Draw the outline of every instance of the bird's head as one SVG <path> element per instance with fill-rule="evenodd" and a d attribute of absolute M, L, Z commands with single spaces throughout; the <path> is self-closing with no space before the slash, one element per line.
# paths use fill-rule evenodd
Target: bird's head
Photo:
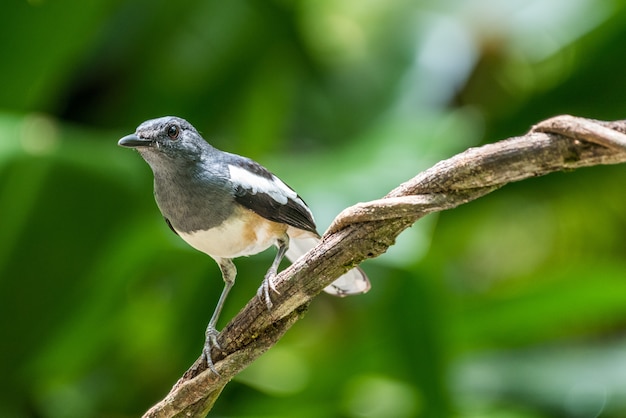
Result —
<path fill-rule="evenodd" d="M 117 144 L 123 147 L 135 148 L 150 165 L 162 163 L 169 161 L 173 162 L 178 161 L 190 162 L 199 160 L 204 149 L 210 148 L 209 144 L 205 141 L 191 124 L 182 118 L 168 116 L 146 121 L 139 125 L 135 133 L 121 138 Z"/>

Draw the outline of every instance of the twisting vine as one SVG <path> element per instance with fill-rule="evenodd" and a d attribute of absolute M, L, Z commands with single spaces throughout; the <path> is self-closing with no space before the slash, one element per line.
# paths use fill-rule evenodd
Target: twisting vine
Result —
<path fill-rule="evenodd" d="M 540 122 L 525 135 L 470 149 L 437 164 L 394 189 L 385 198 L 355 205 L 344 210 L 334 221 L 318 246 L 278 275 L 276 285 L 278 292 L 274 300 L 274 308 L 269 312 L 264 302 L 254 297 L 223 330 L 218 339 L 221 350 L 213 350 L 213 358 L 219 375 L 213 374 L 199 358 L 175 385 L 167 396 L 147 412 L 143 417 L 201 417 L 207 414 L 225 386 L 233 377 L 275 344 L 290 327 L 301 317 L 313 298 L 338 277 L 353 266 L 368 258 L 374 258 L 385 252 L 401 232 L 427 214 L 453 208 L 478 198 L 499 188 L 508 183 L 557 171 L 604 164 L 626 163 L 626 121 L 605 122 L 563 115 Z"/>

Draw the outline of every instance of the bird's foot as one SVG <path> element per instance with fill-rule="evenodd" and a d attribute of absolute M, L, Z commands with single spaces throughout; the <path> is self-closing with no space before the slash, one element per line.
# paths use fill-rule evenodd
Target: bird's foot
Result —
<path fill-rule="evenodd" d="M 274 281 L 276 274 L 268 272 L 265 277 L 260 288 L 258 289 L 257 293 L 257 297 L 265 301 L 268 310 L 271 310 L 273 306 L 272 300 L 271 299 L 270 290 L 277 294 L 281 293 L 276 289 Z"/>
<path fill-rule="evenodd" d="M 219 333 L 215 327 L 208 325 L 206 332 L 206 337 L 203 350 L 202 356 L 206 363 L 208 368 L 214 373 L 219 376 L 219 374 L 214 365 L 211 355 L 211 351 L 213 347 L 219 349 L 221 348 L 217 340 Z"/>

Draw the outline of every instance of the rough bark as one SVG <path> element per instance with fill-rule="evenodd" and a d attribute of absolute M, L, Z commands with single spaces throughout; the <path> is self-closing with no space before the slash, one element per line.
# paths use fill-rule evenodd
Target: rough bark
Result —
<path fill-rule="evenodd" d="M 453 208 L 489 193 L 508 183 L 563 170 L 571 170 L 588 166 L 626 162 L 626 121 L 603 122 L 564 115 L 549 119 L 534 126 L 528 134 L 467 150 L 449 159 L 442 161 L 399 186 L 382 199 L 355 205 L 343 211 L 335 220 L 323 237 L 319 245 L 278 275 L 276 282 L 278 294 L 273 294 L 274 308 L 269 312 L 263 300 L 253 298 L 222 331 L 218 339 L 221 350 L 215 349 L 212 354 L 219 376 L 211 372 L 199 358 L 174 386 L 166 397 L 147 412 L 143 417 L 201 417 L 207 414 L 225 386 L 233 377 L 275 344 L 290 327 L 302 316 L 311 300 L 329 284 L 346 271 L 366 259 L 376 257 L 384 253 L 402 231 L 429 213 Z"/>

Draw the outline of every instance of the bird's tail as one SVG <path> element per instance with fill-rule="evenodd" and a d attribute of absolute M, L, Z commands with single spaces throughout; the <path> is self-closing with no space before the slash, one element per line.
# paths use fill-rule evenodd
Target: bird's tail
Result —
<path fill-rule="evenodd" d="M 325 292 L 337 296 L 344 296 L 356 294 L 361 294 L 367 292 L 371 287 L 369 279 L 362 269 L 356 267 L 343 275 L 324 289 Z M 318 244 L 321 238 L 311 235 L 305 236 L 291 237 L 289 247 L 286 253 L 286 256 L 292 263 Z"/>

